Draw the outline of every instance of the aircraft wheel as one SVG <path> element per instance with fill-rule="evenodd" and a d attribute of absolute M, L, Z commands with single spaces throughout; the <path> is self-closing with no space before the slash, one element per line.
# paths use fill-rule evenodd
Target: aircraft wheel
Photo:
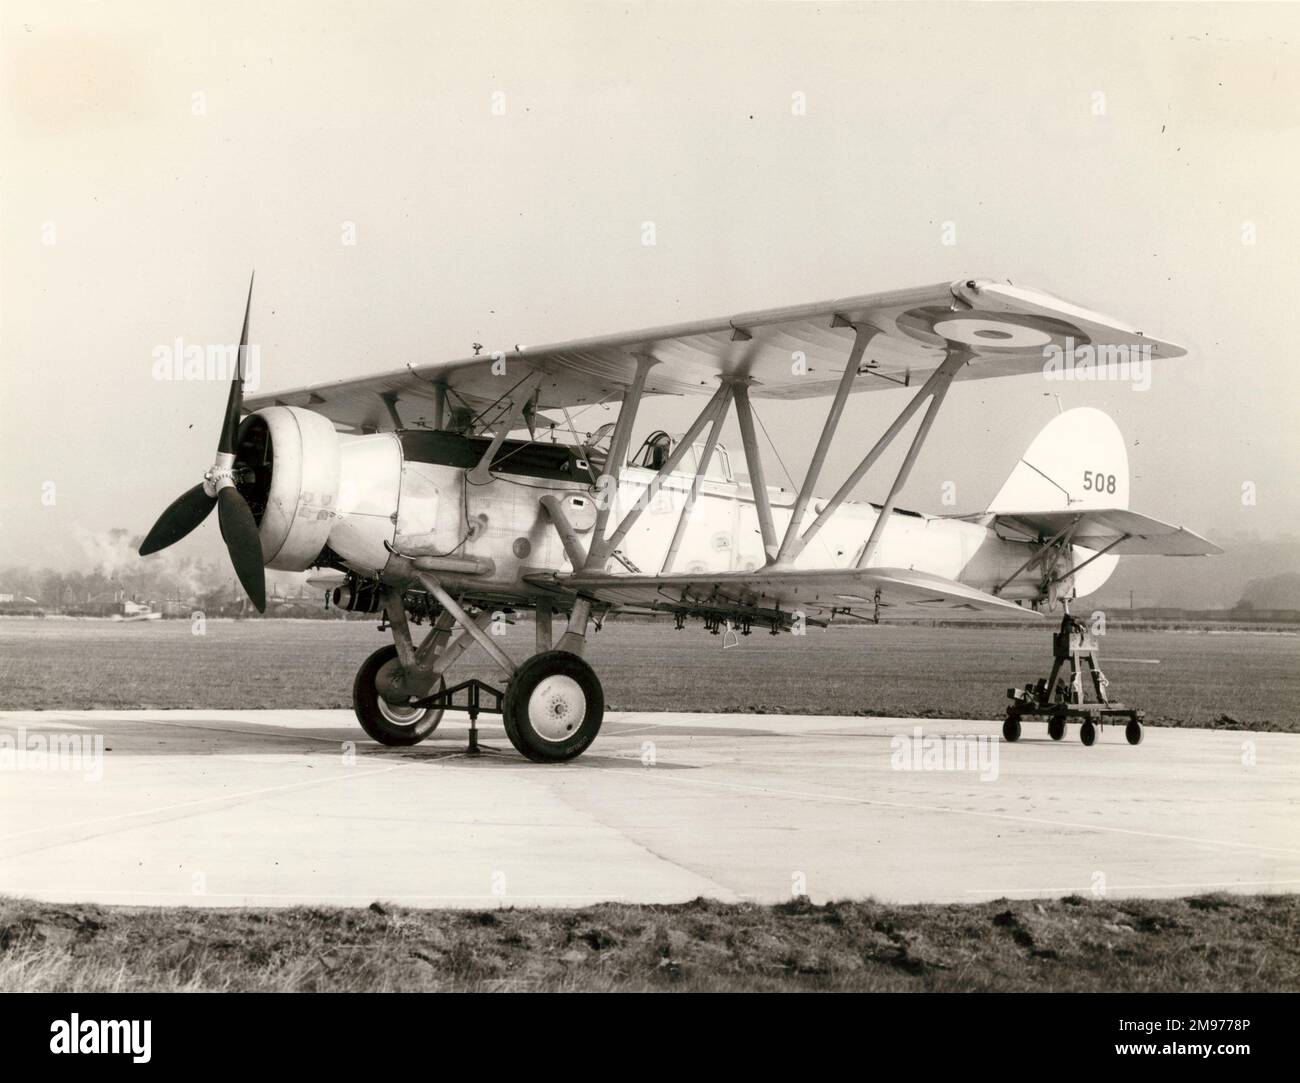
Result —
<path fill-rule="evenodd" d="M 503 705 L 503 720 L 507 736 L 517 751 L 533 762 L 563 762 L 576 758 L 589 746 L 598 734 L 603 718 L 604 704 L 603 689 L 593 669 L 579 656 L 570 652 L 554 650 L 532 655 L 519 666 L 507 687 Z"/>
<path fill-rule="evenodd" d="M 1060 741 L 1065 736 L 1066 728 L 1066 722 L 1064 718 L 1055 717 L 1048 720 L 1048 733 L 1050 738 L 1055 741 Z"/>
<path fill-rule="evenodd" d="M 1090 720 L 1085 720 L 1080 727 L 1080 739 L 1085 746 L 1090 746 L 1095 743 L 1097 736 L 1097 728 L 1095 723 Z"/>
<path fill-rule="evenodd" d="M 1132 720 L 1127 723 L 1125 731 L 1126 738 L 1129 744 L 1134 746 L 1138 745 L 1142 742 L 1144 734 L 1144 729 L 1141 723 Z"/>
<path fill-rule="evenodd" d="M 1004 739 L 1009 742 L 1015 742 L 1020 738 L 1022 730 L 1021 724 L 1018 716 L 1010 713 L 1005 720 L 1002 729 Z"/>
<path fill-rule="evenodd" d="M 434 708 L 412 708 L 391 704 L 379 694 L 375 679 L 383 665 L 397 657 L 396 645 L 390 644 L 371 654 L 358 670 L 353 687 L 353 701 L 354 711 L 364 731 L 374 740 L 387 746 L 412 746 L 425 739 L 436 729 L 443 715 L 443 710 Z"/>

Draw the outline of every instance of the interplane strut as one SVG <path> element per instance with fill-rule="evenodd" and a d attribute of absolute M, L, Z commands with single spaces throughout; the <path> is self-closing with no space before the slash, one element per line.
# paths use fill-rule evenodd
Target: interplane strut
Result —
<path fill-rule="evenodd" d="M 967 349 L 954 346 L 805 530 L 802 524 L 857 377 L 863 373 L 862 361 L 868 346 L 881 331 L 868 323 L 854 325 L 854 341 L 807 470 L 795 498 L 784 534 L 778 538 L 757 439 L 747 376 L 723 376 L 717 389 L 640 496 L 612 532 L 608 530 L 639 404 L 644 392 L 647 372 L 656 359 L 637 355 L 635 376 L 623 397 L 602 481 L 608 488 L 598 503 L 597 519 L 586 549 L 565 517 L 559 498 L 547 495 L 540 502 L 556 528 L 574 571 L 601 571 L 707 425 L 711 428 L 695 469 L 692 485 L 661 567 L 661 574 L 670 574 L 730 406 L 734 402 L 768 567 L 788 568 L 816 536 L 923 404 L 929 404 L 876 520 L 856 560 L 856 567 L 866 567 L 876 550 L 897 499 L 930 432 L 952 380 L 974 355 Z M 576 645 L 588 615 L 582 608 L 574 611 L 562 642 Z M 848 322 L 837 317 L 838 327 Z"/>

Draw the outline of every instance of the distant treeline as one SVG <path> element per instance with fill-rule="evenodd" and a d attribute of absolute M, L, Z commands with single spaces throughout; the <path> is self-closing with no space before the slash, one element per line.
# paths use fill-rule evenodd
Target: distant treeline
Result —
<path fill-rule="evenodd" d="M 90 569 L 66 571 L 13 565 L 0 568 L 0 613 L 22 611 L 83 616 L 108 616 L 122 612 L 124 603 L 136 603 L 162 612 L 170 602 L 184 606 L 187 613 L 198 609 L 213 615 L 238 614 L 247 604 L 228 564 L 187 557 L 174 550 L 145 560 L 137 554 L 139 539 L 121 528 L 83 537 Z M 301 576 L 279 573 L 268 574 L 268 593 L 275 602 L 323 609 L 322 592 L 307 589 Z"/>

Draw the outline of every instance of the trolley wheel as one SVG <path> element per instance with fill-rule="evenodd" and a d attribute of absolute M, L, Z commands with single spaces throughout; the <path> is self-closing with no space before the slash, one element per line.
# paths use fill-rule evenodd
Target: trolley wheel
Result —
<path fill-rule="evenodd" d="M 593 669 L 578 655 L 566 651 L 552 650 L 531 656 L 520 665 L 508 684 L 503 703 L 503 720 L 507 736 L 517 751 L 534 762 L 564 762 L 577 757 L 592 743 L 600 729 L 604 708 L 603 689 Z"/>
<path fill-rule="evenodd" d="M 1097 726 L 1092 720 L 1085 720 L 1080 727 L 1080 738 L 1083 745 L 1090 746 L 1095 743 L 1097 736 Z"/>
<path fill-rule="evenodd" d="M 1047 728 L 1049 737 L 1055 741 L 1060 741 L 1065 736 L 1066 728 L 1066 721 L 1064 717 L 1053 717 L 1048 720 Z"/>
<path fill-rule="evenodd" d="M 1126 724 L 1125 735 L 1129 744 L 1135 746 L 1141 744 L 1144 736 L 1144 729 L 1141 723 L 1135 720 L 1131 720 Z"/>
<path fill-rule="evenodd" d="M 370 655 L 357 672 L 353 687 L 353 701 L 354 711 L 364 731 L 375 741 L 388 746 L 411 746 L 425 739 L 436 729 L 443 715 L 443 710 L 435 708 L 415 708 L 391 704 L 380 695 L 376 685 L 376 678 L 382 666 L 397 657 L 396 645 L 389 644 Z"/>
<path fill-rule="evenodd" d="M 1015 714 L 1008 714 L 1003 724 L 1002 730 L 1003 736 L 1006 741 L 1014 743 L 1020 738 L 1022 729 L 1019 716 Z"/>

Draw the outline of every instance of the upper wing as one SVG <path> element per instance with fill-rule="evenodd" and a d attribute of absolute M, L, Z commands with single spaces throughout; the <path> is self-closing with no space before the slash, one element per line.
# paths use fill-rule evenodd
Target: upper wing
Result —
<path fill-rule="evenodd" d="M 527 577 L 532 585 L 585 595 L 607 604 L 639 608 L 714 614 L 726 618 L 742 617 L 787 621 L 795 611 L 829 614 L 834 610 L 868 616 L 876 609 L 926 611 L 946 609 L 1008 613 L 1033 618 L 1036 612 L 943 577 L 906 569 L 870 568 L 866 569 L 760 570 L 747 572 L 680 574 L 662 576 L 592 572 L 541 574 Z"/>
<path fill-rule="evenodd" d="M 833 393 L 848 360 L 857 324 L 878 329 L 864 356 L 855 390 L 881 390 L 917 382 L 932 372 L 952 345 L 968 348 L 973 356 L 957 379 L 1016 375 L 1043 370 L 1044 349 L 1052 345 L 1148 346 L 1153 357 L 1180 357 L 1183 349 L 1046 294 L 993 281 L 973 279 L 589 339 L 541 347 L 517 348 L 495 358 L 505 361 L 505 375 L 493 371 L 494 357 L 487 354 L 449 362 L 416 364 L 372 376 L 246 397 L 248 411 L 279 404 L 307 407 L 341 424 L 361 429 L 395 428 L 394 411 L 404 426 L 430 425 L 437 385 L 447 388 L 449 407 L 479 412 L 504 398 L 536 371 L 543 374 L 535 408 L 581 405 L 617 398 L 633 379 L 636 356 L 649 355 L 657 361 L 647 377 L 646 394 L 712 394 L 719 375 L 751 376 L 753 397 L 802 398 Z"/>
<path fill-rule="evenodd" d="M 1221 548 L 1191 531 L 1126 509 L 1089 509 L 1072 511 L 1003 512 L 992 516 L 994 524 L 1030 538 L 1051 537 L 1073 526 L 1071 544 L 1094 550 L 1106 549 L 1115 555 L 1170 555 L 1174 556 L 1213 555 L 1224 552 Z"/>

